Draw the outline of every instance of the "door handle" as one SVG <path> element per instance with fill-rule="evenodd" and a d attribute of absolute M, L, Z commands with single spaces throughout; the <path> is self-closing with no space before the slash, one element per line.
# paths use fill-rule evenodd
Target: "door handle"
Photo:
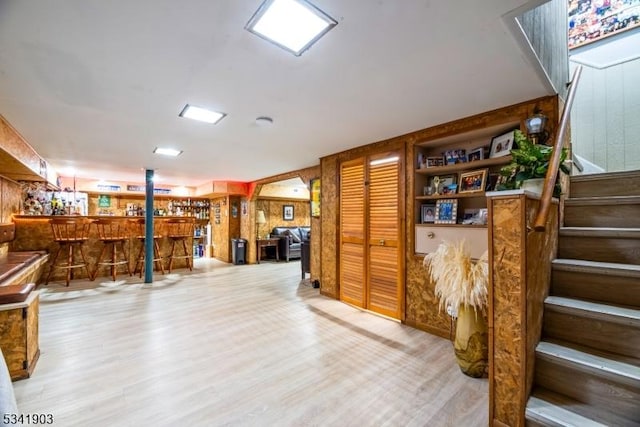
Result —
<path fill-rule="evenodd" d="M 386 245 L 385 244 L 385 240 L 384 239 L 380 239 L 379 241 L 379 245 L 382 246 Z"/>

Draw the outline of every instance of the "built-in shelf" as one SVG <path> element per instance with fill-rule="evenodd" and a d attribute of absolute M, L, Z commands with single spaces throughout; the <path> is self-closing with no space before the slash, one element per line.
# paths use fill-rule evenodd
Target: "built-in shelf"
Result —
<path fill-rule="evenodd" d="M 418 227 L 452 227 L 473 228 L 487 228 L 487 225 L 463 224 L 442 224 L 426 223 L 422 224 L 420 223 L 416 223 L 418 224 L 414 224 Z"/>
<path fill-rule="evenodd" d="M 486 192 L 473 192 L 471 193 L 462 193 L 442 194 L 434 195 L 420 196 L 416 196 L 416 200 L 427 200 L 448 199 L 471 198 L 484 197 Z"/>
<path fill-rule="evenodd" d="M 440 166 L 418 169 L 416 169 L 416 173 L 428 175 L 442 175 L 463 170 L 481 169 L 481 168 L 507 164 L 511 162 L 512 156 L 510 155 L 468 162 L 459 163 L 452 165 Z"/>

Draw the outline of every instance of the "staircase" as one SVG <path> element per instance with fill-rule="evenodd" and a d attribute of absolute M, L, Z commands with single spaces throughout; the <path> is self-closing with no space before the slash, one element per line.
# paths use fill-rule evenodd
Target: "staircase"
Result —
<path fill-rule="evenodd" d="M 534 388 L 526 408 L 526 426 L 640 426 L 640 171 L 571 177 L 571 198 L 566 200 L 564 214 L 565 227 L 560 229 L 559 237 L 558 258 L 553 263 L 552 279 L 550 295 L 545 301 L 542 339 L 536 349 Z"/>

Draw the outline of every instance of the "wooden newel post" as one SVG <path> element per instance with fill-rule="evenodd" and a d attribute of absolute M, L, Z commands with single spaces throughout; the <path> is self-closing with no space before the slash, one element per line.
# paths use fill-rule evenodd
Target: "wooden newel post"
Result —
<path fill-rule="evenodd" d="M 489 306 L 488 320 L 489 332 L 489 384 L 490 392 L 489 425 L 494 426 L 525 426 L 524 416 L 527 400 L 532 389 L 535 359 L 535 348 L 540 339 L 544 299 L 548 294 L 551 272 L 551 261 L 556 257 L 558 234 L 558 203 L 554 200 L 546 225 L 546 232 L 533 232 L 533 226 L 540 202 L 537 196 L 518 190 L 488 193 L 489 231 Z"/>

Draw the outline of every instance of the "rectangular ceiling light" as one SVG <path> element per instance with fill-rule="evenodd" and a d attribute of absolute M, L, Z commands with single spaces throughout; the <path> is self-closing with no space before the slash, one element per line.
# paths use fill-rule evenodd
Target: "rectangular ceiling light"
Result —
<path fill-rule="evenodd" d="M 245 29 L 275 44 L 297 56 L 299 56 L 338 23 L 335 20 L 313 5 L 305 0 L 265 0 L 246 25 Z"/>
<path fill-rule="evenodd" d="M 226 116 L 226 114 L 205 109 L 205 108 L 198 107 L 186 104 L 179 116 L 209 123 L 214 124 L 218 123 L 220 120 Z"/>
<path fill-rule="evenodd" d="M 175 157 L 181 154 L 182 152 L 183 151 L 174 149 L 168 148 L 166 148 L 156 147 L 153 152 L 153 153 L 167 156 Z"/>

